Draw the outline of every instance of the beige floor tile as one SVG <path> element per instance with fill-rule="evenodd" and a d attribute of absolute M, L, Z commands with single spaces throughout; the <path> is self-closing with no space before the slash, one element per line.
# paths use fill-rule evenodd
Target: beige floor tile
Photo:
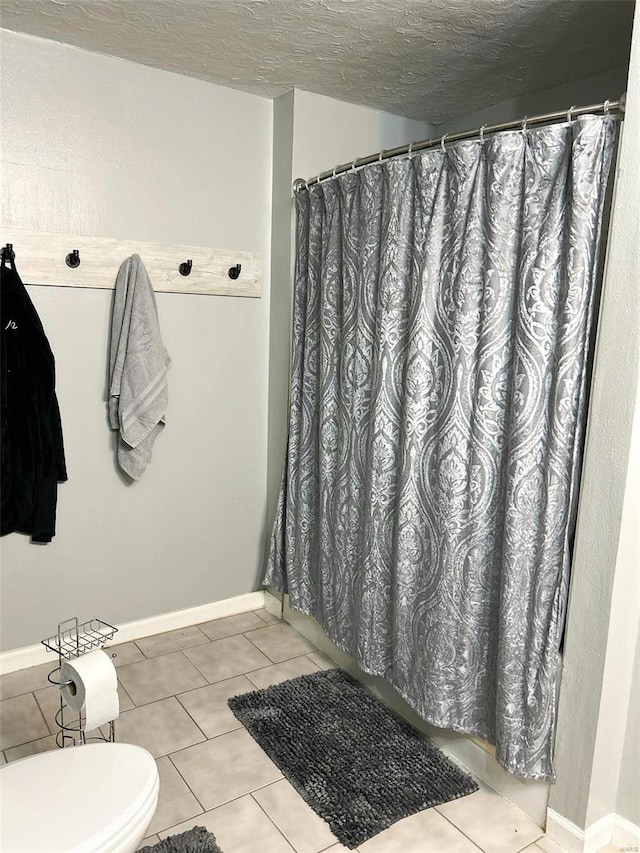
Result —
<path fill-rule="evenodd" d="M 153 636 L 136 641 L 136 644 L 146 658 L 156 657 L 204 643 L 209 642 L 208 637 L 199 630 L 196 626 L 192 626 Z"/>
<path fill-rule="evenodd" d="M 41 665 L 20 670 L 0 676 L 0 699 L 7 699 L 49 686 L 47 675 L 58 665 L 52 655 L 51 662 Z"/>
<path fill-rule="evenodd" d="M 197 825 L 202 826 L 215 835 L 219 846 L 224 853 L 293 853 L 293 849 L 250 795 L 238 799 L 207 812 L 170 829 L 159 833 L 160 839 L 186 831 Z"/>
<path fill-rule="evenodd" d="M 542 838 L 538 839 L 532 849 L 538 848 L 537 849 L 536 853 L 541 850 L 545 853 L 565 853 L 565 850 L 545 835 L 543 835 Z"/>
<path fill-rule="evenodd" d="M 104 648 L 104 650 L 110 657 L 115 654 L 112 659 L 115 667 L 118 668 L 134 662 L 141 661 L 145 659 L 143 654 L 134 642 L 127 642 L 122 644 L 112 645 Z"/>
<path fill-rule="evenodd" d="M 210 682 L 215 683 L 271 664 L 271 660 L 262 653 L 242 635 L 238 635 L 211 642 L 206 645 L 200 646 L 185 650 L 185 654 L 205 677 Z"/>
<path fill-rule="evenodd" d="M 312 644 L 290 626 L 283 623 L 266 627 L 253 631 L 248 632 L 244 635 L 273 662 L 278 662 L 312 652 L 316 650 Z"/>
<path fill-rule="evenodd" d="M 307 657 L 309 656 L 303 656 L 294 658 L 248 673 L 246 677 L 250 680 L 255 687 L 261 689 L 271 685 L 303 675 L 319 671 L 318 666 Z"/>
<path fill-rule="evenodd" d="M 281 617 L 274 614 L 265 608 L 264 608 L 254 612 L 268 625 L 281 624 L 283 621 Z"/>
<path fill-rule="evenodd" d="M 211 640 L 217 640 L 243 633 L 250 630 L 264 627 L 264 621 L 257 616 L 255 612 L 248 612 L 218 619 L 199 625 L 200 630 L 204 632 Z"/>
<path fill-rule="evenodd" d="M 47 735 L 49 736 L 5 750 L 5 755 L 8 762 L 16 760 L 57 748 L 56 740 L 54 735 Z"/>
<path fill-rule="evenodd" d="M 173 653 L 130 664 L 119 669 L 118 676 L 137 707 L 151 702 L 206 685 L 206 680 L 186 658 L 181 650 Z"/>
<path fill-rule="evenodd" d="M 338 842 L 327 823 L 311 808 L 286 779 L 283 779 L 252 793 L 255 799 L 298 853 L 317 853 Z"/>
<path fill-rule="evenodd" d="M 433 809 L 428 809 L 403 819 L 359 846 L 360 853 L 444 853 L 480 853 L 479 848 L 468 839 L 449 822 Z"/>
<path fill-rule="evenodd" d="M 482 849 L 491 853 L 516 853 L 541 837 L 543 832 L 526 814 L 493 791 L 483 786 L 477 792 L 437 807 L 438 811 Z"/>
<path fill-rule="evenodd" d="M 32 693 L 28 693 L 0 701 L 0 749 L 5 749 L 16 746 L 45 737 L 50 732 L 43 718 L 38 705 Z"/>
<path fill-rule="evenodd" d="M 160 788 L 159 789 L 158 804 L 163 803 L 172 798 L 189 792 L 188 786 L 178 772 L 168 756 L 164 756 L 157 759 L 156 763 L 159 775 Z"/>
<path fill-rule="evenodd" d="M 227 702 L 230 697 L 254 690 L 254 685 L 244 675 L 219 682 L 178 695 L 178 700 L 209 739 L 241 727 L 242 725 L 229 708 Z"/>
<path fill-rule="evenodd" d="M 319 651 L 315 651 L 308 654 L 307 656 L 319 669 L 324 670 L 336 668 L 338 666 L 331 659 Z"/>
<path fill-rule="evenodd" d="M 142 844 L 139 850 L 141 850 L 145 847 L 152 846 L 159 842 L 159 836 L 155 834 L 150 836 L 149 836 L 143 840 Z"/>
<path fill-rule="evenodd" d="M 190 792 L 174 797 L 158 805 L 153 818 L 149 826 L 148 831 L 152 833 L 156 833 L 162 830 L 167 829 L 193 817 L 202 813 L 202 808 L 192 793 Z"/>
<path fill-rule="evenodd" d="M 117 726 L 118 741 L 138 744 L 146 749 L 156 758 L 203 741 L 205 737 L 177 700 L 173 697 L 124 712 L 120 717 Z"/>
<path fill-rule="evenodd" d="M 171 755 L 174 764 L 204 808 L 208 810 L 257 789 L 282 777 L 280 772 L 245 729 L 238 729 Z"/>
<path fill-rule="evenodd" d="M 131 709 L 135 707 L 135 705 L 133 701 L 122 684 L 119 681 L 118 687 L 119 705 L 119 709 L 120 713 Z"/>
<path fill-rule="evenodd" d="M 358 848 L 348 848 L 343 845 L 339 843 L 333 845 L 322 852 L 325 853 L 359 853 Z"/>

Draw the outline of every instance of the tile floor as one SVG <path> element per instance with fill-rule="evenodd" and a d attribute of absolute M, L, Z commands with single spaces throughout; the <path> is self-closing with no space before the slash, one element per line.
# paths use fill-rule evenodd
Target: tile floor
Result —
<path fill-rule="evenodd" d="M 145 845 L 200 824 L 215 833 L 223 853 L 340 853 L 346 850 L 333 836 L 326 823 L 314 813 L 231 713 L 226 703 L 230 696 L 333 665 L 295 630 L 263 609 L 112 647 L 120 683 L 121 716 L 117 724 L 117 740 L 142 745 L 156 757 L 160 776 L 159 803 Z M 556 853 L 560 850 L 543 836 L 543 831 L 520 810 L 484 786 L 478 793 L 406 818 L 359 847 L 359 853 L 518 853 Z M 4 676 L 0 680 L 0 764 L 55 747 L 53 715 L 57 709 L 57 689 L 46 682 L 50 663 Z"/>

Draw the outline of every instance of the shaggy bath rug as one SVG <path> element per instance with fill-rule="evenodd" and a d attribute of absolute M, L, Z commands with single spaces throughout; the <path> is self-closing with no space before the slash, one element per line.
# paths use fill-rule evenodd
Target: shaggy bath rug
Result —
<path fill-rule="evenodd" d="M 137 853 L 222 853 L 213 834 L 209 833 L 205 828 L 196 826 L 190 830 L 180 834 L 170 836 L 152 846 L 147 846 L 139 849 Z"/>
<path fill-rule="evenodd" d="M 334 834 L 343 845 L 352 849 L 404 817 L 477 791 L 478 786 L 437 748 L 375 698 L 366 688 L 341 670 L 332 669 L 297 678 L 229 699 L 228 705 L 258 743 L 306 801 L 329 825 Z"/>

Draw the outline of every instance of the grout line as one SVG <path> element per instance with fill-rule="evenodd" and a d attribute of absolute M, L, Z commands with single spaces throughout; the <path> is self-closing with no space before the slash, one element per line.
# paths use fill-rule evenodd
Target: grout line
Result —
<path fill-rule="evenodd" d="M 44 713 L 36 696 L 34 690 L 31 694 L 34 700 L 49 734 L 55 734 L 50 731 L 50 727 L 48 722 L 44 715 Z M 33 740 L 38 740 L 42 738 L 37 738 Z M 54 721 L 55 724 L 55 718 Z"/>
<path fill-rule="evenodd" d="M 163 757 L 167 757 L 180 777 L 181 777 L 187 786 L 188 790 L 196 796 L 192 790 L 189 784 L 174 762 L 172 756 L 183 750 L 177 750 L 173 753 L 169 754 Z"/>
<path fill-rule="evenodd" d="M 176 824 L 173 824 L 170 826 L 156 829 L 154 834 L 161 832 L 165 832 L 170 830 L 173 826 L 177 826 L 190 820 L 196 820 L 201 817 L 204 812 L 202 805 L 193 792 L 189 791 L 196 801 L 201 810 L 197 813 L 188 817 Z M 157 806 L 156 811 L 152 820 L 155 819 L 156 813 L 157 815 L 157 810 L 167 803 L 173 800 L 177 799 L 177 797 L 174 797 Z M 179 797 L 188 795 L 186 793 L 182 794 L 177 796 Z"/>
<path fill-rule="evenodd" d="M 196 624 L 189 627 L 191 627 L 195 628 L 198 632 L 198 633 L 202 635 L 204 639 L 204 643 L 200 643 L 195 645 L 202 645 L 207 642 L 210 642 L 210 639 L 206 633 L 200 627 L 200 625 L 201 624 L 207 624 L 205 623 Z M 185 648 L 189 648 L 191 647 L 187 647 Z"/>
<path fill-rule="evenodd" d="M 252 795 L 254 791 L 248 791 L 238 795 L 230 799 L 211 807 L 211 808 L 206 809 L 193 790 L 192 790 L 187 781 L 182 775 L 173 761 L 171 756 L 184 750 L 177 750 L 176 752 L 170 755 L 160 756 L 156 759 L 164 757 L 168 757 L 178 773 L 185 782 L 190 792 L 203 809 L 203 814 L 208 814 L 216 810 L 246 797 L 251 797 L 256 802 Z M 261 790 L 284 780 L 285 777 L 281 777 L 253 790 L 257 791 Z M 185 821 L 180 821 L 178 824 L 173 825 L 177 826 Z M 168 831 L 166 829 L 158 831 Z M 173 828 L 172 826 L 167 829 Z M 185 819 L 189 820 L 190 818 Z M 334 845 L 336 842 L 333 842 Z"/>
<path fill-rule="evenodd" d="M 287 837 L 275 821 L 262 806 L 258 800 L 253 796 L 254 791 L 251 791 L 249 794 L 254 801 L 283 838 L 286 844 L 288 844 L 291 848 L 293 852 L 296 849 L 293 844 Z M 269 783 L 269 785 L 262 786 L 262 788 L 254 789 L 257 791 L 269 786 L 275 783 Z M 281 781 L 280 779 L 275 781 Z"/>
<path fill-rule="evenodd" d="M 269 653 L 255 644 L 251 638 L 246 635 L 252 633 L 248 630 L 243 636 L 247 640 L 262 654 L 272 662 L 266 666 L 273 666 L 278 663 L 285 663 L 296 658 L 306 657 L 314 652 L 318 652 L 321 650 L 316 647 L 310 652 L 304 652 L 300 655 L 293 655 L 293 657 L 287 658 L 282 658 L 282 660 L 275 660 L 269 656 Z M 294 628 L 292 629 L 309 643 L 313 645 L 306 637 Z M 268 667 L 265 666 L 250 670 L 257 673 L 257 669 L 265 669 Z M 267 625 L 267 628 L 275 628 L 275 625 Z M 255 628 L 251 630 L 261 631 L 263 628 Z M 293 627 L 292 625 L 288 627 Z"/>
<path fill-rule="evenodd" d="M 178 774 L 182 779 L 186 785 L 188 790 L 193 796 L 196 800 L 202 809 L 203 814 L 206 810 L 203 804 L 192 789 L 186 779 L 175 764 L 172 759 L 171 754 L 167 754 L 166 758 L 167 757 L 174 768 Z"/>
<path fill-rule="evenodd" d="M 8 751 L 32 744 L 50 737 L 56 738 L 55 737 L 57 733 L 48 732 L 47 734 L 28 741 L 23 742 L 9 747 L 5 747 L 4 751 L 5 755 L 5 759 L 7 759 L 7 763 L 10 763 L 6 755 Z M 20 759 L 13 759 L 14 761 Z M 28 756 L 22 756 L 25 757 L 30 757 Z"/>
<path fill-rule="evenodd" d="M 484 853 L 492 853 L 492 851 L 486 851 L 484 847 L 483 847 L 469 835 L 465 832 L 450 819 L 440 811 L 436 805 L 432 808 L 434 808 L 438 814 L 442 817 L 459 833 L 466 838 L 476 847 Z M 446 805 L 446 803 L 442 803 L 441 805 Z M 463 799 L 462 797 L 457 799 Z M 453 800 L 448 802 L 454 802 Z M 514 853 L 518 853 L 515 850 Z"/>
<path fill-rule="evenodd" d="M 299 655 L 269 664 L 263 667 L 258 667 L 247 672 L 245 676 L 250 679 L 250 675 L 261 671 L 267 669 L 280 663 L 286 663 L 291 662 L 305 658 L 309 659 L 316 667 L 317 665 L 307 657 L 310 653 L 304 653 Z"/>
<path fill-rule="evenodd" d="M 261 649 L 247 636 L 248 632 L 241 635 L 246 639 L 262 654 L 272 663 L 268 665 L 272 665 L 282 661 L 274 661 L 265 651 Z M 261 629 L 253 629 L 256 630 L 263 630 Z M 271 627 L 270 625 L 266 627 Z M 266 668 L 265 666 L 261 668 Z M 251 670 L 254 671 L 256 670 Z"/>
<path fill-rule="evenodd" d="M 173 696 L 167 698 L 173 698 L 177 701 L 179 705 L 184 711 L 194 724 L 198 730 L 202 735 L 205 741 L 209 740 L 204 732 L 197 723 L 186 707 L 180 701 L 177 694 L 173 694 Z M 192 744 L 193 747 L 198 744 Z M 184 747 L 185 749 L 190 747 Z M 180 751 L 179 749 L 175 752 Z"/>
<path fill-rule="evenodd" d="M 251 612 L 253 612 L 262 620 L 267 627 L 269 627 L 277 623 L 268 622 L 261 614 L 261 611 L 264 610 L 269 613 L 266 608 L 263 607 L 258 610 L 254 611 Z M 269 614 L 275 617 L 276 618 L 273 614 Z"/>
<path fill-rule="evenodd" d="M 196 670 L 204 679 L 206 683 L 205 685 L 201 685 L 201 687 L 207 686 L 218 682 L 210 682 L 209 680 L 199 667 L 187 656 L 183 653 L 185 658 Z M 183 693 L 190 691 L 182 691 Z M 194 689 L 201 689 L 199 688 L 191 688 Z M 214 640 L 209 642 L 215 642 Z M 226 680 L 225 678 L 220 680 Z M 173 694 L 177 696 L 179 694 Z M 200 645 L 205 645 L 204 643 Z"/>
<path fill-rule="evenodd" d="M 124 693 L 129 699 L 132 703 L 133 707 L 126 710 L 132 710 L 138 707 L 128 691 L 126 689 L 124 685 L 118 677 L 117 680 L 118 686 Z M 125 711 L 120 712 L 125 714 Z"/>
<path fill-rule="evenodd" d="M 135 647 L 143 656 L 143 660 L 148 660 L 147 656 L 145 655 L 143 650 L 138 646 L 136 640 L 131 641 Z M 139 663 L 143 661 L 133 661 L 132 663 L 138 662 Z M 139 638 L 142 639 L 147 639 L 145 638 Z"/>

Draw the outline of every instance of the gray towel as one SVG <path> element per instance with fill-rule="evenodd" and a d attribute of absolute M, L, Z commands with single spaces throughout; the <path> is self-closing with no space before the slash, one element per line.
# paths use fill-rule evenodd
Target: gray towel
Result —
<path fill-rule="evenodd" d="M 168 396 L 166 376 L 171 361 L 161 340 L 155 295 L 143 262 L 138 255 L 133 255 L 121 264 L 117 275 L 111 328 L 110 363 L 109 421 L 112 429 L 121 431 L 117 455 L 119 467 L 133 479 L 140 479 L 150 461 L 153 445 L 158 434 L 164 428 Z"/>

